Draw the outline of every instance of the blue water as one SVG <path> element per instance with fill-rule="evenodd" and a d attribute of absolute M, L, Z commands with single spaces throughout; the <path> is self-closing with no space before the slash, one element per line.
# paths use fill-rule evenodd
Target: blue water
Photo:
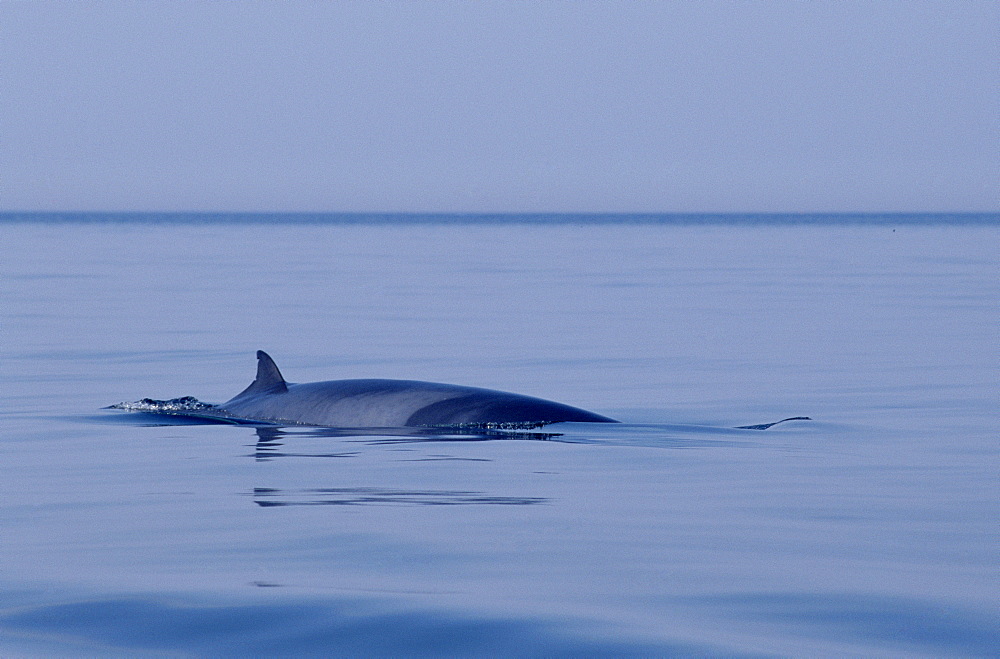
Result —
<path fill-rule="evenodd" d="M 681 221 L 648 216 L 571 218 L 409 217 L 289 219 L 283 216 L 2 216 L 0 409 L 5 446 L 0 493 L 0 656 L 492 655 L 551 656 L 995 656 L 1000 654 L 998 395 L 1000 356 L 1000 217 L 860 216 L 793 221 L 784 216 Z M 101 408 L 118 402 L 191 395 L 208 402 L 224 402 L 252 381 L 257 348 L 269 351 L 290 381 L 390 376 L 503 389 L 564 402 L 624 420 L 624 425 L 557 424 L 538 431 L 490 436 L 205 425 Z M 734 428 L 790 416 L 812 416 L 759 432 Z"/>

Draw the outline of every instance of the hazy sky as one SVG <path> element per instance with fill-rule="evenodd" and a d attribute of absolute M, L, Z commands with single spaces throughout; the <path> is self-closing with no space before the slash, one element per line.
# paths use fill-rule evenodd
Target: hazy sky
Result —
<path fill-rule="evenodd" d="M 551 211 L 979 211 L 1000 209 L 1000 2 L 694 2 L 170 2 L 0 2 L 0 210 Z"/>

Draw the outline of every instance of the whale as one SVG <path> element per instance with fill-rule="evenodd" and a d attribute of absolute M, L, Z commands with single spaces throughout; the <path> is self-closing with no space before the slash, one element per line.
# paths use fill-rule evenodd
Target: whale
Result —
<path fill-rule="evenodd" d="M 213 422 L 262 426 L 308 426 L 356 431 L 361 429 L 448 428 L 477 428 L 489 431 L 526 430 L 563 422 L 621 424 L 619 420 L 558 402 L 510 392 L 468 386 L 411 380 L 383 379 L 350 379 L 303 383 L 287 383 L 270 355 L 257 350 L 257 370 L 254 382 L 223 404 L 208 404 L 190 396 L 167 400 L 143 399 L 132 403 L 122 402 L 105 408 Z M 758 431 L 789 421 L 811 421 L 810 417 L 796 416 L 774 422 L 740 426 L 735 429 Z"/>
<path fill-rule="evenodd" d="M 619 423 L 615 419 L 557 402 L 519 394 L 476 387 L 411 380 L 379 379 L 352 379 L 290 384 L 284 379 L 273 359 L 264 351 L 257 351 L 257 370 L 255 379 L 249 386 L 231 399 L 219 405 L 200 404 L 178 409 L 175 414 L 200 418 L 238 422 L 329 427 L 362 428 L 477 426 L 505 428 L 531 428 L 562 422 Z"/>

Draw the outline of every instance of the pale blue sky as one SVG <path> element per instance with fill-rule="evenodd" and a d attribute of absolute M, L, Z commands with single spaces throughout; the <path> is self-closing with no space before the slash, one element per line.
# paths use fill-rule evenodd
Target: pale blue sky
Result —
<path fill-rule="evenodd" d="M 908 2 L 263 2 L 3 2 L 0 12 L 0 210 L 477 211 L 989 211 L 1000 207 L 1000 2 Z"/>

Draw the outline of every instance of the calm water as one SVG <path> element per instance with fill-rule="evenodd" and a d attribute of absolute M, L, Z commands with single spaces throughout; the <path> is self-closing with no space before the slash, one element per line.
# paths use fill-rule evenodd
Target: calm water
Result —
<path fill-rule="evenodd" d="M 346 223 L 243 221 L 72 222 L 2 221 L 0 406 L 5 447 L 0 488 L 0 655 L 599 655 L 996 656 L 1000 651 L 998 441 L 1000 350 L 1000 218 L 950 224 L 896 216 L 838 226 L 825 222 L 659 224 L 651 219 L 618 225 L 596 220 L 553 224 L 483 221 Z M 372 376 L 422 379 L 496 388 L 553 399 L 623 419 L 623 426 L 561 424 L 518 436 L 356 434 L 316 429 L 167 424 L 164 419 L 100 409 L 118 401 L 191 395 L 212 403 L 228 399 L 253 380 L 256 349 L 268 350 L 291 382 Z M 732 427 L 800 415 L 814 418 L 760 432 Z"/>

